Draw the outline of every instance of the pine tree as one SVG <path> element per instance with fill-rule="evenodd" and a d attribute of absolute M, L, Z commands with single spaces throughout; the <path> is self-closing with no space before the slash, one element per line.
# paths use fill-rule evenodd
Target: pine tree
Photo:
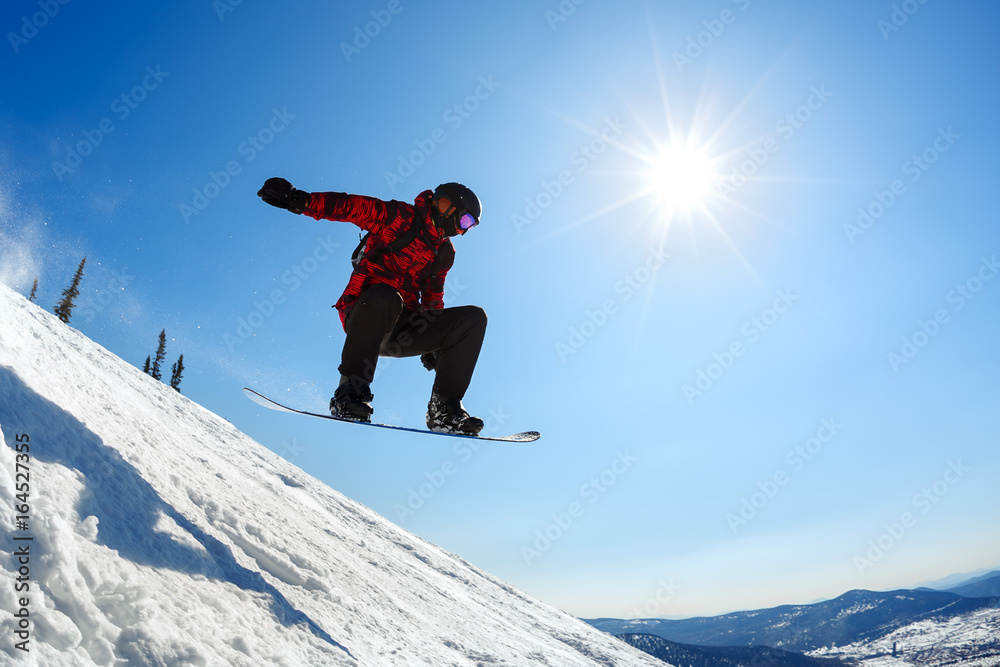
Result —
<path fill-rule="evenodd" d="M 183 359 L 183 354 L 181 354 L 178 360 L 172 367 L 172 375 L 170 383 L 170 386 L 180 393 L 179 386 L 181 381 L 184 368 Z"/>
<path fill-rule="evenodd" d="M 166 339 L 165 334 L 165 330 L 161 330 L 158 347 L 155 354 L 155 358 L 151 370 L 151 376 L 157 380 L 161 380 L 161 366 L 165 358 Z"/>
<path fill-rule="evenodd" d="M 37 295 L 38 281 L 37 276 L 34 280 L 32 288 L 28 298 L 29 302 L 34 303 Z"/>
<path fill-rule="evenodd" d="M 62 292 L 62 298 L 56 306 L 54 312 L 62 322 L 69 324 L 73 308 L 75 307 L 75 300 L 79 294 L 79 285 L 82 279 L 86 257 L 84 257 L 81 262 L 77 270 L 71 285 Z"/>
<path fill-rule="evenodd" d="M 151 368 L 151 357 L 147 355 L 142 371 L 146 374 L 150 374 Z"/>

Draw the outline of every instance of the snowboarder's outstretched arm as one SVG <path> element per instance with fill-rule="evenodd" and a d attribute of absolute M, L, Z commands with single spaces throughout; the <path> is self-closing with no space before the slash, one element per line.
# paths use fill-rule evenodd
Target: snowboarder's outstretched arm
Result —
<path fill-rule="evenodd" d="M 372 197 L 335 192 L 308 193 L 293 187 L 290 182 L 282 178 L 269 178 L 257 194 L 267 203 L 300 214 L 305 214 L 317 219 L 350 222 L 367 231 L 373 231 L 391 222 L 389 208 L 386 202 Z"/>
<path fill-rule="evenodd" d="M 396 211 L 391 211 L 387 202 L 373 197 L 335 192 L 320 192 L 311 194 L 310 202 L 304 213 L 318 220 L 322 219 L 349 222 L 354 224 L 366 231 L 374 231 L 386 225 L 391 224 L 396 216 Z M 394 202 L 399 206 L 412 208 L 409 204 Z"/>

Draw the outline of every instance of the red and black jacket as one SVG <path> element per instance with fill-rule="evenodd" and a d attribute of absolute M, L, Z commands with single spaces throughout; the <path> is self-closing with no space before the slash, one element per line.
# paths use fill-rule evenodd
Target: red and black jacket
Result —
<path fill-rule="evenodd" d="M 389 284 L 402 296 L 405 309 L 417 311 L 443 309 L 444 305 L 443 295 L 446 276 L 454 261 L 454 246 L 430 220 L 432 191 L 428 190 L 418 195 L 413 204 L 395 201 L 388 202 L 372 197 L 333 192 L 311 193 L 309 204 L 303 212 L 316 219 L 350 222 L 369 232 L 365 254 L 353 271 L 345 290 L 335 305 L 344 324 L 348 312 L 365 288 L 374 284 Z M 414 231 L 413 225 L 420 225 L 413 241 L 395 251 L 388 247 L 394 240 Z"/>

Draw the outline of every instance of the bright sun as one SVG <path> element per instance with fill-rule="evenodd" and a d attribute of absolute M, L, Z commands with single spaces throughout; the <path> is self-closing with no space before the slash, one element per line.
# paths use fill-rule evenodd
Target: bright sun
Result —
<path fill-rule="evenodd" d="M 661 148 L 657 155 L 651 158 L 647 175 L 649 189 L 659 199 L 662 206 L 685 212 L 704 207 L 714 184 L 718 177 L 713 170 L 712 161 L 700 151 L 688 145 L 679 145 L 675 144 Z"/>

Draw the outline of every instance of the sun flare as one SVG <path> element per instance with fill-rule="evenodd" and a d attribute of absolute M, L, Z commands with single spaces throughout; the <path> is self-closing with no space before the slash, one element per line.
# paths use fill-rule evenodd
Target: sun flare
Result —
<path fill-rule="evenodd" d="M 661 206 L 685 212 L 704 207 L 718 178 L 713 168 L 712 160 L 701 151 L 690 145 L 678 144 L 661 148 L 650 161 L 647 175 L 648 186 L 653 194 L 659 199 Z"/>

